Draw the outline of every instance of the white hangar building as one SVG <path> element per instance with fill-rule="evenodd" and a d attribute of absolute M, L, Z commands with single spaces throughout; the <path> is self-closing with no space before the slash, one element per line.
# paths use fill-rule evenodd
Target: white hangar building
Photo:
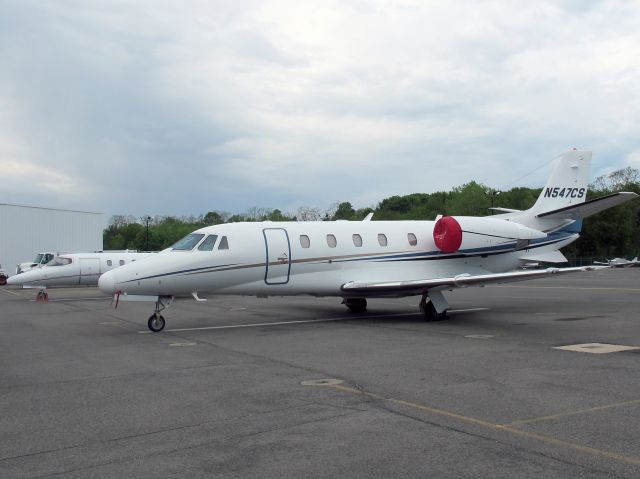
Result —
<path fill-rule="evenodd" d="M 0 264 L 9 276 L 15 274 L 17 265 L 23 262 L 32 261 L 38 252 L 81 252 L 98 251 L 103 249 L 103 231 L 106 226 L 105 214 L 97 213 L 7 204 L 0 203 Z"/>

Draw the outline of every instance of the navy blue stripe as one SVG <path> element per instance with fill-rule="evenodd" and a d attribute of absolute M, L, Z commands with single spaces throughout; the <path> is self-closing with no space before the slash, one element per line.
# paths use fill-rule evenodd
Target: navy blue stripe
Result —
<path fill-rule="evenodd" d="M 223 265 L 202 267 L 183 270 L 166 273 L 159 274 L 131 280 L 124 282 L 126 283 L 150 279 L 172 275 L 183 274 L 190 274 L 202 272 L 212 272 L 220 268 L 237 265 L 237 263 L 232 264 L 227 264 Z M 208 270 L 210 271 L 203 271 Z"/>

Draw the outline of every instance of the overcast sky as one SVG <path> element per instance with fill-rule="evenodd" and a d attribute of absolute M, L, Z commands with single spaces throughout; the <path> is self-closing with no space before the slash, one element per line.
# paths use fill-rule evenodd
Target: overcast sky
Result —
<path fill-rule="evenodd" d="M 136 215 L 189 215 L 215 210 L 242 213 L 254 205 L 292 211 L 301 205 L 326 207 L 338 201 L 350 201 L 357 207 L 373 206 L 387 195 L 440 191 L 473 180 L 498 188 L 543 185 L 549 167 L 528 174 L 571 147 L 594 150 L 592 177 L 630 165 L 640 169 L 640 3 L 636 1 L 354 1 L 68 0 L 0 0 L 0 202 Z"/>

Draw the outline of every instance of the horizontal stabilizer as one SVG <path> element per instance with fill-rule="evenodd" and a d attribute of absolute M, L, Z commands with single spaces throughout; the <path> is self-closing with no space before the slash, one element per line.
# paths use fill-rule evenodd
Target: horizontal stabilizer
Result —
<path fill-rule="evenodd" d="M 472 275 L 468 274 L 461 274 L 453 277 L 403 281 L 385 282 L 347 282 L 342 287 L 343 292 L 376 295 L 387 295 L 401 292 L 418 294 L 426 292 L 431 288 L 444 289 L 471 286 L 480 286 L 489 284 L 513 282 L 539 278 L 559 274 L 589 271 L 608 267 L 585 266 L 587 267 L 557 268 L 549 268 L 541 270 L 518 271 Z"/>
<path fill-rule="evenodd" d="M 633 199 L 639 196 L 635 193 L 631 192 L 620 192 L 594 199 L 578 204 L 568 206 L 554 210 L 545 212 L 537 215 L 538 218 L 561 219 L 572 219 L 576 220 L 590 216 Z"/>
<path fill-rule="evenodd" d="M 523 255 L 518 259 L 530 262 L 562 263 L 569 261 L 558 249 L 554 251 L 542 252 L 537 252 L 535 251 L 531 253 Z"/>
<path fill-rule="evenodd" d="M 491 210 L 503 212 L 508 213 L 513 213 L 522 212 L 522 210 L 506 208 L 502 207 L 490 207 L 489 209 Z"/>

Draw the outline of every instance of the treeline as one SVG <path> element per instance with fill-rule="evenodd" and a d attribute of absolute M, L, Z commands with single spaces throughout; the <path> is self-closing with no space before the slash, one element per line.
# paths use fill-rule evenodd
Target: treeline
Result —
<path fill-rule="evenodd" d="M 136 218 L 129 216 L 114 216 L 104 234 L 104 248 L 108 250 L 115 249 L 160 250 L 169 246 L 195 229 L 210 225 L 246 221 L 278 221 L 361 220 L 369 213 L 374 212 L 373 220 L 433 220 L 438 214 L 482 216 L 492 214 L 491 206 L 523 210 L 533 206 L 541 190 L 521 187 L 500 191 L 475 182 L 470 182 L 446 192 L 418 193 L 402 196 L 392 196 L 383 200 L 375 207 L 355 208 L 348 202 L 337 203 L 327 210 L 314 207 L 301 207 L 294 213 L 286 213 L 281 210 L 255 207 L 243 214 L 232 214 L 220 211 L 211 211 L 203 215 L 181 218 L 162 216 Z M 640 199 L 616 207 L 586 219 L 583 226 L 582 239 L 564 249 L 565 255 L 571 258 L 608 258 L 616 256 L 635 256 L 640 254 Z M 598 178 L 590 187 L 587 200 L 618 191 L 632 191 L 640 194 L 640 171 L 629 167 Z"/>

